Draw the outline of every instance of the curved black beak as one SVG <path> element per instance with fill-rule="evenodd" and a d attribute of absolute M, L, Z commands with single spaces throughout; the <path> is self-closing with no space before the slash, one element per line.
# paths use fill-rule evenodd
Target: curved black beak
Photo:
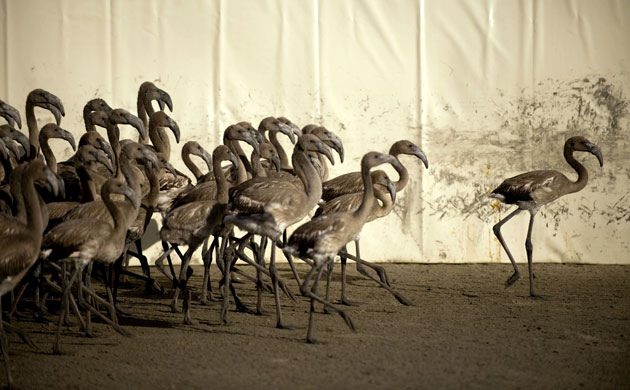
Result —
<path fill-rule="evenodd" d="M 169 117 L 168 120 L 168 126 L 172 131 L 175 137 L 176 142 L 179 143 L 180 141 L 180 130 L 178 125 L 173 119 Z"/>
<path fill-rule="evenodd" d="M 177 172 L 175 168 L 170 162 L 163 160 L 161 162 L 163 167 L 169 171 L 173 176 L 177 176 Z"/>
<path fill-rule="evenodd" d="M 19 111 L 12 106 L 0 100 L 0 116 L 4 117 L 7 121 L 12 128 L 16 123 L 21 130 L 22 124 L 21 119 Z"/>
<path fill-rule="evenodd" d="M 425 154 L 420 148 L 416 148 L 414 152 L 414 155 L 420 159 L 428 170 L 429 165 L 428 160 Z"/>
<path fill-rule="evenodd" d="M 318 141 L 316 142 L 317 148 L 317 152 L 318 152 L 326 156 L 331 163 L 333 166 L 334 164 L 334 159 L 330 150 L 327 145 L 323 142 L 322 141 Z"/>
<path fill-rule="evenodd" d="M 278 124 L 279 131 L 283 134 L 289 137 L 290 140 L 292 144 L 296 144 L 295 143 L 297 139 L 292 127 L 284 123 L 279 121 Z"/>
<path fill-rule="evenodd" d="M 585 143 L 588 152 L 593 153 L 591 154 L 595 155 L 599 162 L 601 168 L 602 166 L 603 168 L 603 158 L 601 150 L 596 144 L 588 142 L 589 143 Z"/>
<path fill-rule="evenodd" d="M 60 128 L 58 129 L 60 137 L 60 138 L 66 140 L 71 146 L 74 151 L 78 150 L 77 149 L 75 140 L 72 134 L 68 131 L 64 129 Z"/>
<path fill-rule="evenodd" d="M 98 138 L 97 141 L 100 150 L 102 150 L 107 156 L 112 163 L 114 162 L 115 158 L 113 150 L 111 146 L 108 142 L 101 138 Z"/>
<path fill-rule="evenodd" d="M 341 163 L 343 163 L 344 159 L 344 148 L 341 140 L 335 135 L 331 133 L 328 134 L 329 138 L 325 141 L 324 141 L 326 144 L 332 148 L 339 154 Z"/>
<path fill-rule="evenodd" d="M 173 104 L 170 96 L 166 91 L 159 89 L 159 97 L 157 100 L 161 110 L 163 111 L 165 107 L 165 104 L 169 109 L 169 111 L 173 112 Z"/>
<path fill-rule="evenodd" d="M 139 208 L 139 202 L 136 194 L 133 190 L 132 188 L 125 184 L 122 184 L 119 189 L 120 194 L 125 196 L 125 198 L 129 200 L 132 205 L 135 209 Z"/>
<path fill-rule="evenodd" d="M 128 124 L 136 128 L 140 135 L 142 139 L 146 138 L 146 130 L 142 121 L 136 116 L 122 109 L 114 109 L 110 115 L 110 119 L 116 124 Z M 121 119 L 120 121 L 116 121 L 117 118 L 111 118 L 116 113 Z"/>
<path fill-rule="evenodd" d="M 395 202 L 396 198 L 396 189 L 394 184 L 388 176 L 386 176 L 386 187 L 389 193 L 393 203 Z"/>
<path fill-rule="evenodd" d="M 95 149 L 95 151 L 91 153 L 91 154 L 96 162 L 100 163 L 106 167 L 110 173 L 114 174 L 114 170 L 112 162 L 108 156 L 100 149 Z"/>

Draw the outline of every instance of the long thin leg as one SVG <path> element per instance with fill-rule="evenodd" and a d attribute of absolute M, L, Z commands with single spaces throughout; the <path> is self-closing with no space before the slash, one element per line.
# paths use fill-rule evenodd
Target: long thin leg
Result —
<path fill-rule="evenodd" d="M 273 286 L 274 299 L 275 301 L 277 322 L 276 327 L 280 329 L 290 329 L 295 328 L 285 323 L 284 323 L 281 310 L 279 294 L 279 277 L 277 269 L 275 264 L 276 250 L 276 243 L 273 239 L 272 242 L 269 269 Z"/>
<path fill-rule="evenodd" d="M 202 289 L 200 301 L 201 305 L 209 305 L 209 301 L 215 301 L 212 295 L 210 283 L 210 268 L 212 261 L 213 252 L 219 239 L 215 236 L 208 250 L 202 251 L 202 258 L 204 265 L 204 272 L 202 285 Z M 207 292 L 210 288 L 210 293 Z"/>
<path fill-rule="evenodd" d="M 526 251 L 528 260 L 528 264 L 530 287 L 530 296 L 535 297 L 539 296 L 535 293 L 534 286 L 534 276 L 533 272 L 532 263 L 533 245 L 531 239 L 533 224 L 536 211 L 530 211 L 531 215 L 527 234 L 526 243 Z"/>
<path fill-rule="evenodd" d="M 256 269 L 256 280 L 257 294 L 256 315 L 264 315 L 266 314 L 262 303 L 263 287 L 262 272 L 258 269 Z M 267 244 L 267 238 L 263 236 L 261 240 L 260 246 L 258 251 L 254 253 L 256 262 L 262 267 L 265 268 L 265 260 L 264 255 Z M 276 242 L 272 243 L 272 248 L 275 248 L 275 243 Z"/>
<path fill-rule="evenodd" d="M 357 270 L 362 274 L 370 278 L 380 285 L 381 287 L 385 289 L 389 292 L 402 304 L 408 306 L 412 305 L 410 301 L 408 300 L 398 292 L 382 281 L 375 278 L 366 271 L 363 267 L 363 263 L 361 259 L 359 242 L 358 238 L 355 242 L 356 258 L 356 262 Z"/>
<path fill-rule="evenodd" d="M 346 291 L 347 281 L 346 283 L 347 277 L 346 270 L 347 264 L 347 260 L 346 256 L 347 252 L 347 244 L 344 247 L 344 254 L 340 253 L 341 263 L 341 298 L 339 303 L 345 305 L 350 306 L 354 306 L 358 305 L 358 302 L 352 301 L 347 298 Z"/>
<path fill-rule="evenodd" d="M 9 357 L 8 350 L 8 344 L 6 334 L 0 318 L 0 346 L 4 361 L 5 368 L 7 376 L 8 383 L 8 387 L 11 388 L 13 387 L 13 380 L 11 374 Z M 0 296 L 0 317 L 2 313 L 1 300 Z"/>
<path fill-rule="evenodd" d="M 354 331 L 356 329 L 354 325 L 352 320 L 345 310 L 342 309 L 323 299 L 316 294 L 307 287 L 316 271 L 319 272 L 321 268 L 325 265 L 325 262 L 317 263 L 319 262 L 314 262 L 311 269 L 300 286 L 300 290 L 301 294 L 323 304 L 325 306 L 332 310 L 337 312 L 344 320 L 350 329 Z M 332 259 L 328 260 L 332 262 Z"/>
<path fill-rule="evenodd" d="M 334 260 L 329 262 L 328 261 L 327 269 L 326 290 L 325 296 L 325 300 L 329 301 L 330 286 L 332 281 L 332 277 L 334 269 Z M 323 310 L 325 314 L 329 314 L 329 313 L 326 307 L 324 306 Z"/>
<path fill-rule="evenodd" d="M 314 343 L 315 341 L 312 336 L 313 321 L 315 310 L 315 301 L 314 296 L 317 296 L 317 286 L 320 278 L 321 278 L 324 268 L 324 263 L 318 266 L 319 270 L 317 271 L 317 275 L 312 287 L 311 290 L 312 295 L 311 296 L 308 327 L 306 339 L 307 343 Z"/>
<path fill-rule="evenodd" d="M 65 275 L 63 282 L 63 290 L 61 308 L 61 312 L 59 316 L 59 320 L 54 344 L 53 347 L 53 354 L 61 354 L 60 343 L 61 335 L 61 331 L 67 311 L 69 295 L 70 295 L 72 285 L 74 284 L 74 281 L 79 273 L 82 266 L 77 264 L 72 274 L 67 280 Z"/>
<path fill-rule="evenodd" d="M 505 284 L 506 288 L 510 286 L 518 280 L 521 276 L 520 271 L 511 253 L 506 244 L 500 231 L 502 225 L 509 221 L 509 220 L 522 211 L 520 208 L 518 208 L 492 227 L 495 235 L 506 252 L 512 264 L 514 269 L 514 273 L 507 280 Z"/>
<path fill-rule="evenodd" d="M 193 322 L 190 316 L 191 296 L 191 291 L 188 289 L 187 284 L 190 275 L 188 272 L 188 267 L 193 253 L 196 249 L 199 246 L 191 244 L 188 249 L 185 255 L 181 265 L 179 279 L 179 288 L 180 288 L 184 298 L 183 303 L 184 323 L 192 326 Z"/>

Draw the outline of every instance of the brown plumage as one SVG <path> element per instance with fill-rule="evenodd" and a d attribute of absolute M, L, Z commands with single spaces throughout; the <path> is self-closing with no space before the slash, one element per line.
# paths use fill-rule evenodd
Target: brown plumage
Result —
<path fill-rule="evenodd" d="M 151 115 L 155 112 L 152 105 L 153 100 L 157 101 L 159 108 L 163 111 L 167 106 L 172 113 L 173 109 L 173 104 L 170 95 L 165 91 L 155 86 L 152 82 L 147 81 L 142 83 L 138 90 L 137 101 L 137 111 L 139 119 L 141 120 L 145 128 L 148 128 Z M 149 143 L 149 140 L 146 135 L 140 135 L 138 142 L 145 144 Z"/>
<path fill-rule="evenodd" d="M 0 298 L 12 290 L 22 279 L 37 259 L 41 243 L 44 226 L 40 209 L 41 203 L 34 185 L 34 180 L 44 180 L 54 188 L 57 188 L 57 179 L 41 160 L 34 160 L 26 166 L 21 182 L 23 196 L 26 207 L 26 222 L 2 217 L 0 221 L 2 228 L 0 232 L 0 245 L 3 249 L 0 253 Z M 3 354 L 9 387 L 13 384 L 9 363 L 8 346 L 4 329 L 0 318 L 0 348 Z M 0 302 L 0 315 L 2 311 Z"/>
<path fill-rule="evenodd" d="M 145 145 L 132 141 L 123 145 L 119 160 L 120 164 L 120 169 L 126 181 L 128 186 L 132 188 L 139 199 L 141 195 L 140 181 L 145 175 L 135 166 L 134 161 L 142 163 L 148 161 L 154 166 L 160 166 L 155 154 Z M 114 223 L 107 205 L 103 199 L 85 203 L 73 209 L 65 216 L 64 220 L 91 218 L 103 220 L 111 224 Z M 135 208 L 131 203 L 120 201 L 115 204 L 122 209 L 127 219 L 130 224 L 135 221 L 139 211 L 139 205 Z"/>
<path fill-rule="evenodd" d="M 31 144 L 31 150 L 29 154 L 31 159 L 36 158 L 39 154 L 39 133 L 40 129 L 37 123 L 34 110 L 35 107 L 40 107 L 50 111 L 54 116 L 57 124 L 59 125 L 61 121 L 61 117 L 65 115 L 65 111 L 61 100 L 56 96 L 42 89 L 35 89 L 28 94 L 26 104 L 26 119 L 29 132 L 29 140 Z"/>
<path fill-rule="evenodd" d="M 1 100 L 0 101 L 0 117 L 3 117 L 12 128 L 16 124 L 21 130 L 22 125 L 20 113 L 17 109 Z"/>
<path fill-rule="evenodd" d="M 212 172 L 212 157 L 197 141 L 187 141 L 183 146 L 181 152 L 182 160 L 187 168 L 191 171 L 198 183 L 205 181 L 214 180 L 214 176 Z M 195 164 L 191 158 L 192 155 L 199 157 L 206 163 L 208 171 L 205 175 L 199 167 Z"/>
<path fill-rule="evenodd" d="M 375 202 L 369 215 L 366 222 L 369 222 L 387 215 L 391 212 L 396 193 L 393 184 L 385 172 L 381 170 L 371 171 L 371 175 L 374 189 L 374 195 L 382 204 Z M 314 215 L 314 218 L 323 215 L 339 212 L 351 212 L 356 210 L 361 204 L 363 196 L 363 192 L 346 194 L 333 199 L 319 206 Z"/>
<path fill-rule="evenodd" d="M 174 199 L 170 208 L 175 208 L 190 202 L 216 199 L 217 189 L 215 181 L 201 182 L 186 191 L 181 193 Z M 231 125 L 224 131 L 224 145 L 228 146 L 231 152 L 238 156 L 238 149 L 235 147 L 238 141 L 246 142 L 251 145 L 254 149 L 258 149 L 259 145 L 254 132 L 242 126 L 235 125 Z M 247 173 L 243 165 L 239 163 L 238 168 L 231 168 L 236 171 L 237 183 L 241 183 L 247 180 Z"/>
<path fill-rule="evenodd" d="M 508 204 L 516 204 L 518 208 L 493 226 L 493 231 L 505 250 L 514 268 L 514 273 L 506 282 L 507 288 L 520 278 L 520 271 L 502 236 L 500 230 L 501 226 L 522 210 L 530 211 L 530 219 L 526 242 L 530 284 L 530 296 L 536 296 L 533 280 L 532 259 L 533 246 L 531 240 L 532 229 L 535 215 L 540 207 L 562 196 L 579 191 L 585 187 L 588 181 L 588 173 L 585 167 L 573 157 L 573 151 L 586 151 L 596 156 L 601 167 L 603 164 L 603 157 L 599 147 L 580 135 L 567 139 L 564 145 L 564 157 L 568 164 L 575 169 L 578 175 L 577 181 L 572 181 L 560 172 L 551 170 L 541 170 L 529 172 L 504 180 L 489 196 Z"/>
<path fill-rule="evenodd" d="M 178 284 L 184 296 L 184 321 L 187 325 L 192 323 L 190 316 L 190 298 L 187 286 L 188 273 L 187 268 L 193 253 L 215 230 L 221 224 L 228 200 L 228 184 L 220 165 L 224 161 L 231 161 L 236 167 L 239 163 L 238 158 L 224 145 L 220 145 L 213 151 L 213 170 L 217 187 L 217 196 L 216 200 L 190 202 L 169 210 L 164 219 L 160 235 L 162 240 L 171 244 L 180 245 L 187 245 L 188 249 L 182 261 Z"/>
<path fill-rule="evenodd" d="M 75 152 L 77 150 L 74 138 L 72 134 L 55 123 L 49 123 L 43 126 L 39 134 L 39 141 L 41 152 L 45 159 L 47 165 L 53 172 L 58 173 L 58 166 L 56 158 L 49 144 L 49 139 L 53 138 L 62 139 L 68 142 Z"/>
<path fill-rule="evenodd" d="M 248 239 L 251 234 L 255 234 L 271 239 L 272 244 L 269 271 L 272 277 L 277 319 L 277 327 L 284 328 L 280 307 L 278 291 L 278 275 L 275 266 L 275 250 L 276 244 L 288 226 L 295 224 L 305 217 L 317 203 L 321 197 L 321 181 L 308 155 L 309 151 L 323 154 L 333 163 L 332 154 L 326 145 L 315 136 L 308 134 L 301 137 L 294 148 L 292 159 L 293 166 L 302 183 L 302 187 L 296 186 L 285 180 L 276 178 L 258 177 L 247 181 L 232 188 L 230 194 L 229 215 L 223 220 L 227 226 L 235 226 L 242 230 L 249 232 L 241 241 Z M 230 267 L 227 267 L 226 275 L 230 275 Z M 227 309 L 224 301 L 223 316 Z M 223 300 L 228 299 L 226 293 Z M 297 275 L 294 269 L 294 274 L 298 280 Z"/>
<path fill-rule="evenodd" d="M 114 171 L 110 161 L 101 150 L 97 149 L 87 144 L 80 147 L 75 158 L 76 162 L 76 167 L 71 167 L 67 166 L 60 170 L 66 191 L 72 197 L 66 197 L 66 201 L 52 202 L 46 203 L 49 213 L 50 220 L 49 225 L 53 226 L 61 222 L 68 212 L 81 205 L 81 202 L 90 202 L 100 199 L 100 192 L 106 179 L 101 177 L 97 172 L 95 166 L 98 164 L 105 166 L 111 174 Z"/>
<path fill-rule="evenodd" d="M 278 133 L 281 133 L 289 137 L 292 144 L 295 144 L 296 140 L 294 128 L 278 118 L 270 117 L 266 117 L 259 123 L 258 131 L 266 137 L 275 149 L 280 161 L 280 169 L 289 169 L 291 168 L 287 154 L 278 139 Z"/>
<path fill-rule="evenodd" d="M 370 172 L 370 168 L 386 163 L 390 163 L 399 171 L 400 163 L 394 156 L 375 152 L 369 152 L 361 159 L 361 173 L 364 189 L 361 205 L 354 212 L 341 212 L 320 216 L 302 225 L 295 230 L 289 239 L 287 245 L 282 250 L 286 253 L 303 258 L 309 258 L 313 260 L 313 267 L 301 285 L 301 292 L 311 298 L 311 309 L 307 334 L 307 342 L 312 342 L 312 323 L 315 301 L 322 303 L 328 308 L 338 312 L 352 329 L 354 328 L 350 319 L 344 311 L 325 300 L 317 296 L 317 284 L 324 266 L 327 262 L 331 262 L 339 251 L 351 240 L 357 240 L 360 232 L 368 218 L 376 201 L 374 195 L 373 184 Z M 313 287 L 309 289 L 308 284 L 317 271 Z"/>
<path fill-rule="evenodd" d="M 57 330 L 57 334 L 53 350 L 56 354 L 60 352 L 60 335 L 66 308 L 68 304 L 70 291 L 78 274 L 79 284 L 79 289 L 83 290 L 81 279 L 81 271 L 91 261 L 103 263 L 107 265 L 113 264 L 121 255 L 125 247 L 125 238 L 128 222 L 126 215 L 112 198 L 112 194 L 122 194 L 131 204 L 131 208 L 138 208 L 139 204 L 134 191 L 118 179 L 109 179 L 102 188 L 101 196 L 107 207 L 114 225 L 100 219 L 88 218 L 65 221 L 51 229 L 44 237 L 42 244 L 42 253 L 50 260 L 72 259 L 74 263 L 75 269 L 68 282 L 64 284 L 62 296 L 62 310 Z M 91 312 L 99 313 L 81 298 L 83 293 L 79 293 L 79 303 L 89 308 Z M 107 307 L 111 314 L 115 312 L 111 301 Z M 111 323 L 116 327 L 116 323 Z"/>
<path fill-rule="evenodd" d="M 322 199 L 327 201 L 344 194 L 350 193 L 354 193 L 363 191 L 363 186 L 360 172 L 351 172 L 353 173 L 344 174 L 323 183 L 323 194 Z M 402 140 L 394 143 L 390 149 L 389 154 L 397 158 L 402 154 L 414 155 L 419 158 L 428 169 L 428 161 L 423 151 L 409 140 Z M 402 164 L 402 168 L 397 172 L 400 176 L 399 180 L 395 182 L 396 192 L 399 194 L 408 182 L 409 178 L 408 171 Z"/>

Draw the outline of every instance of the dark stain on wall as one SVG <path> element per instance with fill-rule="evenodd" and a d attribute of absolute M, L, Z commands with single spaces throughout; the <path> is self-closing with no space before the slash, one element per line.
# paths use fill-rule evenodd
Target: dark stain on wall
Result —
<path fill-rule="evenodd" d="M 440 217 L 455 216 L 474 217 L 489 223 L 497 220 L 497 212 L 492 206 L 493 200 L 486 195 L 504 179 L 526 171 L 538 169 L 557 169 L 574 181 L 577 176 L 563 158 L 562 149 L 565 140 L 574 135 L 582 135 L 599 145 L 603 151 L 604 167 L 600 169 L 595 158 L 587 154 L 580 154 L 576 157 L 589 169 L 589 184 L 583 192 L 572 196 L 579 196 L 580 207 L 570 209 L 562 198 L 546 206 L 540 212 L 556 230 L 561 215 L 578 215 L 587 223 L 595 216 L 602 217 L 609 224 L 630 222 L 630 189 L 617 183 L 620 178 L 625 183 L 630 177 L 630 152 L 628 148 L 630 125 L 628 119 L 629 105 L 627 97 L 629 86 L 619 80 L 627 79 L 626 75 L 606 77 L 590 75 L 579 79 L 567 81 L 548 79 L 539 83 L 531 90 L 522 90 L 520 96 L 510 99 L 499 90 L 502 102 L 477 102 L 474 112 L 483 113 L 472 119 L 468 128 L 432 129 L 426 138 L 431 148 L 431 159 L 441 164 L 434 164 L 429 173 L 436 182 L 434 194 L 442 194 L 426 202 L 427 212 Z M 602 202 L 598 200 L 597 193 L 616 197 L 615 201 Z M 487 123 L 498 123 L 494 128 L 486 128 Z"/>

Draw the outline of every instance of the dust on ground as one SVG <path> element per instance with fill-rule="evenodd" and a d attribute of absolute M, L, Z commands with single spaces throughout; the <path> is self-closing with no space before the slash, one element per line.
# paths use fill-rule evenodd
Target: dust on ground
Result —
<path fill-rule="evenodd" d="M 18 389 L 280 389 L 457 388 L 476 389 L 499 388 L 630 388 L 630 266 L 535 264 L 537 290 L 543 298 L 529 298 L 527 275 L 508 290 L 502 285 L 512 271 L 509 264 L 462 265 L 384 264 L 393 286 L 414 303 L 410 308 L 399 304 L 389 293 L 352 269 L 349 273 L 349 298 L 360 302 L 359 306 L 347 307 L 358 330 L 353 334 L 337 314 L 324 314 L 318 304 L 314 332 L 319 344 L 304 343 L 310 301 L 300 296 L 286 264 L 280 264 L 280 272 L 295 293 L 297 302 L 281 297 L 284 319 L 298 327 L 292 330 L 276 329 L 272 294 L 264 293 L 266 317 L 230 311 L 227 325 L 219 324 L 219 301 L 202 307 L 195 298 L 191 314 L 198 323 L 193 326 L 182 325 L 183 315 L 169 312 L 169 295 L 145 295 L 139 282 L 133 281 L 120 292 L 120 308 L 127 313 L 119 322 L 134 336 L 125 338 L 103 323 L 94 323 L 94 337 L 88 339 L 75 325 L 64 329 L 62 344 L 65 354 L 58 356 L 51 353 L 57 318 L 51 315 L 51 323 L 36 322 L 27 308 L 13 322 L 28 332 L 40 350 L 29 348 L 13 334 L 8 334 L 13 377 Z M 251 282 L 235 285 L 247 306 L 255 308 L 256 292 Z M 196 267 L 191 283 L 197 297 L 202 269 Z M 332 298 L 339 299 L 338 268 L 332 286 Z M 218 272 L 214 267 L 212 275 L 216 287 Z M 167 287 L 166 279 L 158 279 Z"/>

